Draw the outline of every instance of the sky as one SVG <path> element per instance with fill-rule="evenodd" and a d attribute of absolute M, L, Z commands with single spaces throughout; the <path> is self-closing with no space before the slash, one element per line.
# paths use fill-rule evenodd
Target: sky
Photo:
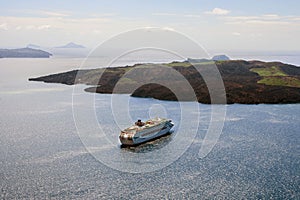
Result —
<path fill-rule="evenodd" d="M 255 51 L 300 51 L 300 12 L 300 1 L 296 0 L 245 0 L 241 1 L 231 0 L 187 0 L 183 1 L 175 0 L 121 0 L 99 1 L 79 0 L 63 0 L 41 1 L 33 0 L 21 1 L 13 0 L 7 1 L 1 0 L 0 13 L 0 47 L 23 47 L 29 44 L 52 47 L 62 45 L 72 41 L 92 48 L 115 35 L 134 29 L 146 27 L 158 27 L 179 32 L 192 38 L 207 49 L 212 50 L 224 49 L 232 50 Z"/>

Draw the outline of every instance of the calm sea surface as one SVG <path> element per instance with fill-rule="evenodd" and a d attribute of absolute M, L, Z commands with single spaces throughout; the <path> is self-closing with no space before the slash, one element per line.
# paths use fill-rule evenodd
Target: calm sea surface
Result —
<path fill-rule="evenodd" d="M 110 144 L 107 148 L 99 147 L 98 153 L 103 153 L 115 162 L 125 157 L 140 155 L 151 152 L 154 160 L 166 160 L 165 155 L 153 153 L 173 142 L 183 131 L 178 131 L 182 120 L 194 122 L 197 112 L 201 112 L 196 136 L 190 141 L 191 145 L 187 150 L 181 153 L 181 148 L 169 150 L 175 154 L 181 154 L 179 158 L 167 166 L 152 172 L 142 173 L 131 173 L 119 171 L 100 161 L 87 151 L 77 131 L 73 117 L 72 106 L 72 97 L 73 87 L 59 84 L 47 84 L 39 82 L 28 82 L 27 78 L 75 69 L 80 65 L 82 59 L 70 58 L 53 58 L 49 59 L 0 59 L 0 107 L 1 111 L 0 120 L 0 182 L 1 186 L 0 199 L 7 199 L 13 198 L 22 199 L 35 198 L 39 199 L 58 198 L 112 198 L 151 199 L 171 198 L 179 199 L 183 198 L 208 199 L 214 198 L 291 199 L 300 199 L 300 104 L 278 105 L 241 105 L 237 104 L 226 106 L 227 112 L 222 133 L 217 143 L 210 153 L 205 158 L 199 158 L 198 153 L 209 124 L 211 106 L 198 104 L 199 111 L 195 110 L 182 119 L 180 105 L 176 102 L 161 101 L 150 99 L 131 98 L 126 95 L 116 95 L 125 99 L 129 98 L 130 116 L 134 119 L 140 117 L 145 118 L 159 114 L 173 119 L 175 126 L 175 134 L 136 148 L 126 149 L 120 148 L 117 136 L 120 128 L 125 128 L 126 124 L 117 125 L 109 120 L 113 117 L 110 108 L 112 95 L 91 94 L 85 93 L 85 97 L 91 97 L 95 99 L 94 113 L 99 123 L 109 139 Z M 88 65 L 92 67 L 101 66 L 103 60 L 89 60 Z M 300 65 L 299 59 L 285 57 L 281 60 Z M 184 134 L 193 134 L 194 129 L 186 128 Z M 192 109 L 195 103 L 186 103 L 187 109 Z M 84 105 L 74 105 L 84 109 Z M 87 129 L 90 124 L 86 123 Z"/>

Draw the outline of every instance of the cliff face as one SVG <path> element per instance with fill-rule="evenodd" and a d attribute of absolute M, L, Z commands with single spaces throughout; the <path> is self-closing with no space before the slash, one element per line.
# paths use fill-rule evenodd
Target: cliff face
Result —
<path fill-rule="evenodd" d="M 21 48 L 19 49 L 0 49 L 0 58 L 48 58 L 53 55 L 49 53 L 48 52 L 36 49 L 28 48 Z"/>
<path fill-rule="evenodd" d="M 206 83 L 201 75 L 212 73 L 208 76 L 213 79 L 215 75 L 211 71 L 212 65 L 216 64 L 224 83 L 227 101 L 227 103 L 242 103 L 247 104 L 270 103 L 300 103 L 300 68 L 298 67 L 277 62 L 246 61 L 240 60 L 235 61 L 219 61 L 215 62 L 209 61 L 203 61 L 192 65 L 187 62 L 176 62 L 165 64 L 153 64 L 137 65 L 126 67 L 121 67 L 102 69 L 78 70 L 31 79 L 31 81 L 39 81 L 68 84 L 76 84 L 81 83 L 95 86 L 85 89 L 89 92 L 106 93 L 129 93 L 136 97 L 149 97 L 164 100 L 169 100 L 176 101 L 178 99 L 171 89 L 165 86 L 172 86 L 178 94 L 183 94 L 185 101 L 191 101 L 195 100 L 192 96 L 184 95 L 188 93 L 188 87 L 183 87 L 187 80 L 196 95 L 197 102 L 211 104 L 210 95 Z M 178 72 L 184 79 L 176 78 Z"/>

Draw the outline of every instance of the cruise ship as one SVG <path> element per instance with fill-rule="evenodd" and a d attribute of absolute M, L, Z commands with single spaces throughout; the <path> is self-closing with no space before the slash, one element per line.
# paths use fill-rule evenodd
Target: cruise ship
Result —
<path fill-rule="evenodd" d="M 135 146 L 157 138 L 167 134 L 170 133 L 171 129 L 174 125 L 171 120 L 160 118 L 153 118 L 155 119 L 150 119 L 144 122 L 140 120 L 139 120 L 132 126 L 123 130 L 120 134 L 119 137 L 121 144 L 125 146 Z"/>

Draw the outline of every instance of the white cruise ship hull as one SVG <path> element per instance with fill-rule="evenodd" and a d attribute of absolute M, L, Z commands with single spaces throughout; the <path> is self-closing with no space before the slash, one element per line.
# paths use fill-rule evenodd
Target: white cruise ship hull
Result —
<path fill-rule="evenodd" d="M 149 127 L 146 125 L 142 127 L 136 128 L 133 132 L 134 127 L 131 127 L 131 129 L 122 131 L 119 137 L 122 144 L 122 145 L 129 146 L 134 146 L 153 140 L 162 136 L 168 134 L 174 125 L 171 121 L 172 120 L 166 120 L 162 119 L 162 120 L 157 122 L 157 124 L 155 124 Z"/>

